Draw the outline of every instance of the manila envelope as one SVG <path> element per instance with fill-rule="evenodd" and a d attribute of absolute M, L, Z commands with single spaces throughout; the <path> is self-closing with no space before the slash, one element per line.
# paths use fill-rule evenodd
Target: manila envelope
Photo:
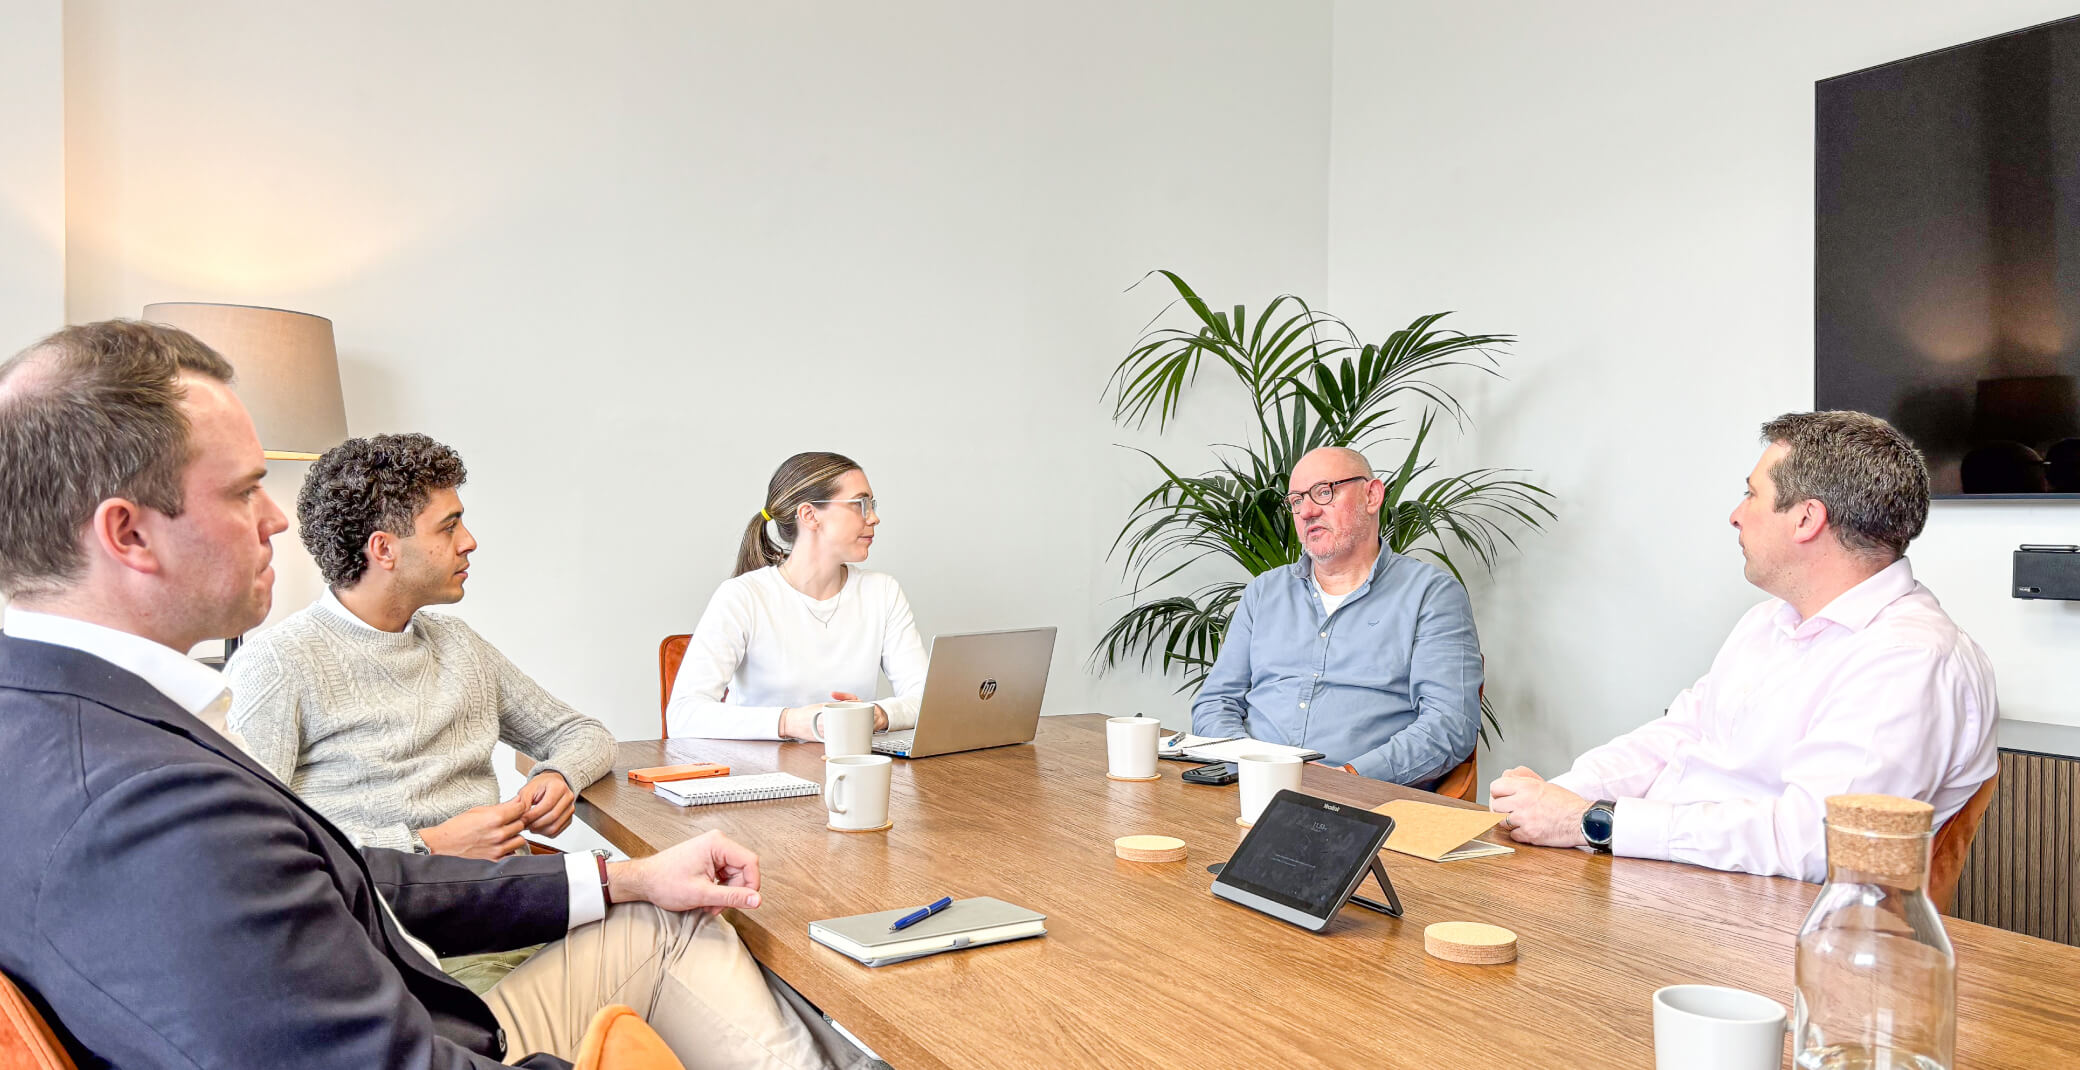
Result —
<path fill-rule="evenodd" d="M 1386 849 L 1436 862 L 1453 861 L 1514 852 L 1509 846 L 1476 839 L 1502 821 L 1505 815 L 1489 811 L 1450 807 L 1409 800 L 1394 800 L 1374 808 L 1374 812 L 1392 817 L 1396 825 L 1385 843 Z"/>

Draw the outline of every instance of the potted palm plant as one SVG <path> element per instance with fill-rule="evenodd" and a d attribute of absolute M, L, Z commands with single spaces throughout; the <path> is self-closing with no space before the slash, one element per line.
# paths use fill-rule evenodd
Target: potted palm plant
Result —
<path fill-rule="evenodd" d="M 1191 316 L 1184 327 L 1151 325 L 1116 368 L 1107 386 L 1117 424 L 1141 427 L 1153 418 L 1159 433 L 1177 416 L 1185 391 L 1208 366 L 1227 370 L 1248 394 L 1258 423 L 1245 443 L 1215 447 L 1214 467 L 1195 476 L 1143 449 L 1161 479 L 1135 506 L 1110 550 L 1124 559 L 1133 605 L 1105 632 L 1091 658 L 1103 672 L 1134 662 L 1145 670 L 1160 652 L 1161 672 L 1182 671 L 1181 692 L 1198 688 L 1210 668 L 1249 578 L 1297 561 L 1302 549 L 1284 501 L 1288 476 L 1300 456 L 1320 446 L 1347 446 L 1378 459 L 1391 442 L 1400 459 L 1379 473 L 1387 489 L 1380 519 L 1388 546 L 1395 552 L 1430 557 L 1463 581 L 1462 564 L 1490 568 L 1519 531 L 1535 531 L 1553 517 L 1550 493 L 1501 467 L 1442 474 L 1423 454 L 1441 415 L 1462 426 L 1468 413 L 1439 376 L 1460 367 L 1499 375 L 1498 353 L 1516 340 L 1509 334 L 1466 334 L 1438 326 L 1449 313 L 1424 314 L 1378 343 L 1363 343 L 1347 324 L 1291 295 L 1279 296 L 1252 317 L 1243 305 L 1216 312 L 1176 273 L 1160 271 Z M 1234 564 L 1233 575 L 1190 590 L 1162 593 L 1185 567 L 1209 558 Z M 1499 722 L 1484 696 L 1482 738 Z"/>

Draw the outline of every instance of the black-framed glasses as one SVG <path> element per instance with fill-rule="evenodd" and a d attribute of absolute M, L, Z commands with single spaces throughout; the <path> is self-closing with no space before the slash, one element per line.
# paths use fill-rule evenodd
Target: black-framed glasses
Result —
<path fill-rule="evenodd" d="M 1308 498 L 1321 505 L 1328 505 L 1333 501 L 1337 487 L 1347 483 L 1366 480 L 1372 477 L 1366 476 L 1356 476 L 1334 481 L 1325 481 L 1316 483 L 1302 492 L 1296 492 L 1285 495 L 1285 502 L 1290 510 L 1297 510 L 1304 498 Z"/>
<path fill-rule="evenodd" d="M 850 505 L 856 507 L 859 511 L 863 520 L 870 515 L 878 516 L 876 499 L 871 496 L 862 496 L 857 498 L 849 499 L 812 500 L 809 504 L 815 505 L 838 504 Z"/>

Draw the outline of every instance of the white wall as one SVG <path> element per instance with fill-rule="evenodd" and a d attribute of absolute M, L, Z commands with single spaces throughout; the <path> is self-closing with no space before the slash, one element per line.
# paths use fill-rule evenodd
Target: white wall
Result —
<path fill-rule="evenodd" d="M 1147 709 L 1180 721 L 1187 702 L 1159 680 L 1090 677 L 1083 659 L 1116 611 L 1117 567 L 1102 556 L 1145 478 L 1098 400 L 1107 373 L 1163 299 L 1150 288 L 1121 292 L 1150 267 L 1171 266 L 1226 301 L 1324 289 L 1327 223 L 1328 11 L 1326 3 L 723 4 L 377 3 L 313 6 L 212 0 L 176 5 L 79 0 L 66 6 L 71 320 L 133 314 L 151 300 L 219 300 L 281 305 L 335 320 L 352 431 L 423 430 L 459 448 L 473 470 L 464 497 L 482 546 L 463 613 L 549 687 L 632 739 L 656 734 L 655 642 L 690 627 L 726 569 L 773 466 L 796 449 L 837 448 L 863 461 L 888 514 L 872 563 L 902 579 L 926 633 L 1035 624 L 1060 625 L 1048 711 Z M 1186 453 L 1234 433 L 1213 405 L 1165 448 Z M 284 609 L 308 600 L 310 570 L 284 560 Z"/>
<path fill-rule="evenodd" d="M 6 116 L 6 135 L 0 138 L 0 361 L 7 358 L 64 323 L 65 236 L 62 0 L 0 0 L 0 107 L 0 115 Z"/>
<path fill-rule="evenodd" d="M 2069 2 L 1908 2 L 1676 5 L 1642 2 L 1428 4 L 1339 2 L 1335 9 L 1329 264 L 1331 307 L 1381 327 L 1428 309 L 1460 309 L 1461 328 L 1521 334 L 1510 382 L 1476 386 L 1478 427 L 1449 455 L 1455 464 L 1523 464 L 1559 496 L 1562 520 L 1474 590 L 1491 688 L 1509 734 L 1483 768 L 1526 762 L 1551 773 L 1577 752 L 1650 718 L 1703 670 L 1740 611 L 1764 596 L 1744 583 L 1728 514 L 1760 449 L 1755 432 L 1765 418 L 1812 405 L 1813 81 L 2071 13 Z M 2080 692 L 2070 680 L 2080 642 L 2080 606 L 2008 598 L 2009 553 L 2019 542 L 2080 542 L 2080 507 L 1940 503 L 1911 555 L 1918 573 L 1994 658 L 2007 716 L 2080 725 Z"/>
<path fill-rule="evenodd" d="M 62 325 L 64 312 L 65 249 L 63 45 L 62 0 L 0 0 L 0 115 L 6 115 L 6 137 L 0 137 L 0 360 Z"/>

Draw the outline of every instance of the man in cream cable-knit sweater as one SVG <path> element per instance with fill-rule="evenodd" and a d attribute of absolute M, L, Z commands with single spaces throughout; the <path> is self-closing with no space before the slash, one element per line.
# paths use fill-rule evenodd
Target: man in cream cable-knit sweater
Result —
<path fill-rule="evenodd" d="M 576 792 L 609 770 L 613 740 L 604 726 L 548 694 L 461 620 L 420 610 L 461 600 L 474 540 L 464 525 L 457 489 L 467 477 L 462 461 L 452 450 L 420 434 L 348 439 L 315 462 L 298 497 L 299 532 L 330 587 L 316 603 L 282 620 L 236 652 L 227 670 L 234 699 L 228 722 L 269 770 L 363 845 L 495 859 L 522 849 L 521 829 L 555 835 L 571 821 Z M 500 801 L 490 756 L 500 739 L 536 760 L 535 774 L 512 800 Z"/>

